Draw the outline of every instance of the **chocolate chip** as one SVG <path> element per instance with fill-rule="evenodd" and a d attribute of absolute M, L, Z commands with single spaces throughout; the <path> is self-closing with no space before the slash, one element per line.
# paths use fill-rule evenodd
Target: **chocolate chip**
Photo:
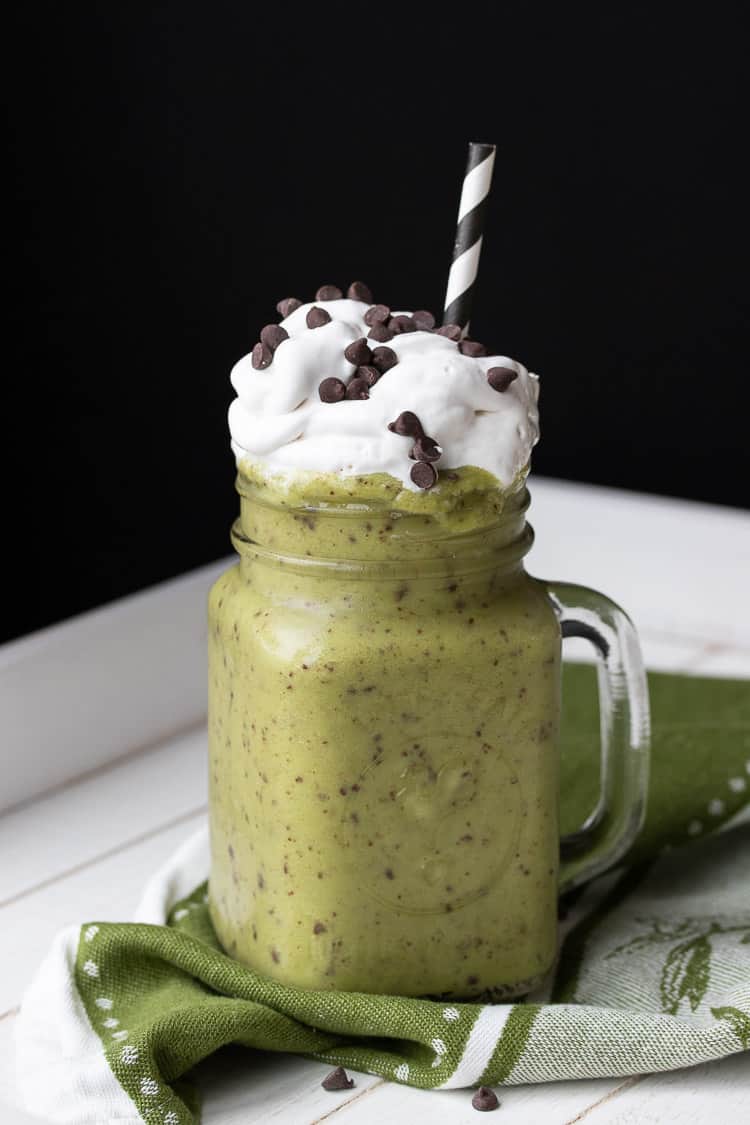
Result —
<path fill-rule="evenodd" d="M 411 469 L 410 476 L 413 482 L 421 489 L 426 490 L 432 488 L 437 481 L 438 477 L 437 471 L 433 465 L 425 462 L 419 461 Z"/>
<path fill-rule="evenodd" d="M 346 398 L 349 400 L 361 400 L 369 398 L 369 389 L 370 385 L 365 378 L 355 377 L 348 384 L 346 388 Z"/>
<path fill-rule="evenodd" d="M 349 299 L 361 301 L 372 305 L 373 299 L 371 291 L 367 285 L 360 281 L 353 281 L 350 285 L 347 291 L 347 296 Z"/>
<path fill-rule="evenodd" d="M 279 301 L 276 306 L 276 308 L 282 318 L 286 318 L 287 317 L 298 308 L 301 307 L 302 302 L 298 299 L 294 297 L 289 297 Z"/>
<path fill-rule="evenodd" d="M 423 436 L 424 432 L 419 418 L 412 411 L 404 411 L 392 422 L 388 424 L 388 429 L 401 436 L 407 436 L 415 438 Z"/>
<path fill-rule="evenodd" d="M 333 403 L 341 401 L 346 397 L 347 387 L 340 379 L 334 377 L 330 377 L 323 380 L 319 386 L 319 396 L 322 402 L 327 403 Z"/>
<path fill-rule="evenodd" d="M 487 372 L 487 379 L 490 386 L 496 391 L 502 393 L 506 391 L 514 380 L 518 377 L 518 372 L 514 369 L 503 367 L 492 367 Z"/>
<path fill-rule="evenodd" d="M 436 330 L 439 335 L 444 336 L 456 342 L 460 341 L 462 334 L 462 330 L 460 326 L 453 324 L 448 324 L 442 326 Z"/>
<path fill-rule="evenodd" d="M 478 357 L 487 355 L 487 350 L 485 346 L 476 341 L 466 339 L 459 341 L 459 352 L 470 357 Z"/>
<path fill-rule="evenodd" d="M 472 1104 L 473 1108 L 479 1111 L 491 1111 L 499 1108 L 499 1101 L 494 1091 L 487 1087 L 481 1086 L 476 1092 L 472 1099 Z"/>
<path fill-rule="evenodd" d="M 432 331 L 435 326 L 435 317 L 427 310 L 418 310 L 413 313 L 413 320 L 417 330 L 428 331 Z"/>
<path fill-rule="evenodd" d="M 416 325 L 411 316 L 403 314 L 399 314 L 391 317 L 387 323 L 387 327 L 396 334 L 407 332 L 411 332 L 416 330 Z"/>
<path fill-rule="evenodd" d="M 327 311 L 319 307 L 315 306 L 308 311 L 306 318 L 306 323 L 308 328 L 313 329 L 324 325 L 331 321 L 331 316 Z"/>
<path fill-rule="evenodd" d="M 313 933 L 316 935 L 327 932 L 326 926 L 320 921 L 316 921 L 313 927 Z"/>
<path fill-rule="evenodd" d="M 394 338 L 394 332 L 381 323 L 375 323 L 369 330 L 368 337 L 381 343 L 389 341 Z"/>
<path fill-rule="evenodd" d="M 362 337 L 349 344 L 344 353 L 346 359 L 355 366 L 365 365 L 370 363 L 372 356 L 371 350 L 367 343 L 366 338 Z"/>
<path fill-rule="evenodd" d="M 390 308 L 382 304 L 375 304 L 370 307 L 364 315 L 364 320 L 367 325 L 370 326 L 387 321 L 390 315 Z"/>
<path fill-rule="evenodd" d="M 273 353 L 281 343 L 289 338 L 288 332 L 284 328 L 277 324 L 268 324 L 260 331 L 260 339 Z"/>
<path fill-rule="evenodd" d="M 381 372 L 377 370 L 374 366 L 366 365 L 358 367 L 356 374 L 356 378 L 364 379 L 369 387 L 374 386 L 381 376 Z"/>
<path fill-rule="evenodd" d="M 336 300 L 341 299 L 343 295 L 341 289 L 336 286 L 330 285 L 323 285 L 316 291 L 315 300 L 324 301 Z"/>
<path fill-rule="evenodd" d="M 415 460 L 422 462 L 435 462 L 442 456 L 442 449 L 434 439 L 426 435 L 418 436 L 410 453 L 410 457 Z"/>
<path fill-rule="evenodd" d="M 253 346 L 251 362 L 254 369 L 264 369 L 271 365 L 273 354 L 271 348 L 266 344 L 262 342 L 258 342 Z"/>
<path fill-rule="evenodd" d="M 339 1066 L 328 1074 L 321 1084 L 326 1091 L 337 1091 L 345 1089 L 350 1089 L 354 1087 L 354 1082 L 348 1076 L 343 1067 Z"/>
<path fill-rule="evenodd" d="M 398 357 L 393 349 L 384 346 L 373 348 L 372 355 L 372 363 L 382 374 L 394 367 L 398 362 Z"/>

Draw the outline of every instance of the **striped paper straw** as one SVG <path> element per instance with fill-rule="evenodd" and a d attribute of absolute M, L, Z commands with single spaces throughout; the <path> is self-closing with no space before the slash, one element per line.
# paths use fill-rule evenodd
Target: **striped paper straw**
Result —
<path fill-rule="evenodd" d="M 461 327 L 465 336 L 468 331 L 470 314 L 481 249 L 485 207 L 491 184 L 496 147 L 489 144 L 471 142 L 460 201 L 456 236 L 444 307 L 443 324 L 455 324 Z"/>

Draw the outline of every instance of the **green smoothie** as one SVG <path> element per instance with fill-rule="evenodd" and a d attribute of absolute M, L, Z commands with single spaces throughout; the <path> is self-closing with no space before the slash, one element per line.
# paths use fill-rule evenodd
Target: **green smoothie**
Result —
<path fill-rule="evenodd" d="M 544 587 L 524 572 L 522 559 L 531 542 L 522 475 L 505 491 L 489 473 L 472 467 L 441 474 L 439 487 L 418 494 L 387 474 L 340 475 L 311 472 L 277 481 L 248 462 L 240 464 L 241 515 L 232 535 L 240 560 L 217 581 L 210 595 L 210 691 L 211 913 L 219 939 L 231 955 L 280 982 L 311 988 L 419 995 L 501 998 L 527 992 L 549 968 L 555 955 L 559 835 L 557 814 L 561 628 Z"/>

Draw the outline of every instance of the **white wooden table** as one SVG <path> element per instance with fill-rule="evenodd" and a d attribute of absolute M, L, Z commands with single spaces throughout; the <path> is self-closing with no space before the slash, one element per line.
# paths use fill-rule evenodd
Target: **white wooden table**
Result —
<path fill-rule="evenodd" d="M 73 920 L 129 918 L 146 878 L 201 821 L 206 812 L 204 622 L 205 591 L 225 561 L 0 649 L 0 816 L 0 1123 L 14 1125 L 34 1120 L 8 1104 L 12 1097 L 12 1030 L 22 991 L 56 931 Z M 737 511 L 539 479 L 533 485 L 532 521 L 538 534 L 529 567 L 536 574 L 598 586 L 622 604 L 635 619 L 650 668 L 750 678 L 750 622 L 747 587 L 750 570 L 750 516 Z M 425 1093 L 359 1074 L 353 1091 L 327 1095 L 319 1085 L 326 1068 L 314 1062 L 236 1049 L 202 1066 L 206 1125 L 246 1125 L 251 1122 L 304 1125 L 334 1118 L 337 1123 L 477 1122 L 467 1091 Z M 600 1125 L 672 1122 L 723 1125 L 750 1120 L 750 1051 L 723 1061 L 678 1072 L 622 1079 L 569 1082 L 500 1090 L 502 1121 L 510 1125 L 585 1122 Z"/>

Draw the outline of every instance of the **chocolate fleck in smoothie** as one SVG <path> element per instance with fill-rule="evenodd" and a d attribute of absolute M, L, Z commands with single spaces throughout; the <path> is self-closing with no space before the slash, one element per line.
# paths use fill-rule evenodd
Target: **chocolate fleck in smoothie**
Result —
<path fill-rule="evenodd" d="M 391 313 L 356 282 L 345 299 L 333 286 L 321 289 L 314 303 L 282 302 L 282 324 L 265 327 L 254 350 L 231 373 L 237 396 L 229 411 L 242 511 L 232 534 L 240 562 L 218 579 L 210 598 L 210 667 L 211 913 L 219 938 L 230 954 L 281 982 L 313 988 L 459 997 L 515 995 L 528 990 L 550 966 L 555 952 L 559 836 L 557 819 L 560 626 L 545 587 L 524 572 L 522 560 L 531 542 L 524 482 L 537 430 L 538 380 L 520 365 L 445 327 L 436 331 L 430 313 Z"/>

